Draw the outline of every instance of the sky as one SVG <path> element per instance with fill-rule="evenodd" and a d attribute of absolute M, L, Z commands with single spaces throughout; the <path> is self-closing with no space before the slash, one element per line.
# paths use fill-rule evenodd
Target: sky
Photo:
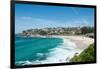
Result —
<path fill-rule="evenodd" d="M 54 6 L 42 5 L 38 5 L 22 4 L 16 4 L 15 7 L 15 33 L 19 33 L 23 31 L 24 30 L 30 29 L 34 29 L 39 28 L 37 29 L 48 27 L 73 27 L 88 26 L 94 26 L 94 8 L 90 8 L 74 7 L 70 7 Z"/>

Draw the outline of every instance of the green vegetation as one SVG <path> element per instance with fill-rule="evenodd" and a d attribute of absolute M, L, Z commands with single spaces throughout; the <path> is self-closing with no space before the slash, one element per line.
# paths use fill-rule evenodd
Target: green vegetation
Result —
<path fill-rule="evenodd" d="M 82 34 L 93 33 L 94 32 L 94 28 L 92 27 L 87 27 L 85 26 L 81 28 L 81 32 Z"/>
<path fill-rule="evenodd" d="M 91 44 L 88 48 L 83 51 L 79 56 L 75 55 L 70 61 L 71 62 L 81 62 L 94 61 L 95 57 L 93 56 L 95 55 L 94 50 L 94 44 Z"/>
<path fill-rule="evenodd" d="M 46 31 L 42 30 L 40 30 L 39 33 L 41 35 L 46 35 L 48 33 Z"/>

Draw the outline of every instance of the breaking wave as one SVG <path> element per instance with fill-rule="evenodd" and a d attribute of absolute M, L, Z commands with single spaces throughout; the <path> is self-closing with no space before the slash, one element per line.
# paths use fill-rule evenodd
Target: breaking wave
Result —
<path fill-rule="evenodd" d="M 28 61 L 21 61 L 15 63 L 18 65 L 31 65 L 40 64 L 44 64 L 57 63 L 65 63 L 69 62 L 69 60 L 73 57 L 76 52 L 79 53 L 82 51 L 78 49 L 76 49 L 76 47 L 75 43 L 74 43 L 67 39 L 63 39 L 63 43 L 59 44 L 60 45 L 55 48 L 51 49 L 49 49 L 50 52 L 46 54 L 42 53 L 37 53 L 37 56 L 41 57 L 47 55 L 47 58 L 44 60 L 40 60 L 30 61 L 26 60 Z"/>

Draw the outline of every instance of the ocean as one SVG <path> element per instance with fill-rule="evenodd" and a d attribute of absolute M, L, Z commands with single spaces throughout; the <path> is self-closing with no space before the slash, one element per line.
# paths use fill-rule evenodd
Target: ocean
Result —
<path fill-rule="evenodd" d="M 43 64 L 56 63 L 67 62 L 69 58 L 70 55 L 71 57 L 73 53 L 74 55 L 75 49 L 75 44 L 69 41 L 70 40 L 65 40 L 61 38 L 53 38 L 55 37 L 51 38 L 47 38 L 33 37 L 27 37 L 19 36 L 15 36 L 15 64 L 18 65 L 28 65 Z"/>

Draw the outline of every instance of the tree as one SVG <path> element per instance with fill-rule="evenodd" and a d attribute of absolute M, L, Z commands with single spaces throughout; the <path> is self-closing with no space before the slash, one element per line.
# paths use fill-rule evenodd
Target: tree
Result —
<path fill-rule="evenodd" d="M 47 35 L 47 32 L 42 30 L 40 30 L 39 33 L 41 35 Z"/>
<path fill-rule="evenodd" d="M 27 35 L 27 32 L 25 30 L 21 33 L 24 35 Z"/>
<path fill-rule="evenodd" d="M 87 27 L 85 26 L 81 28 L 81 30 L 82 34 L 91 33 L 95 32 L 94 31 L 94 28 L 92 27 Z"/>

